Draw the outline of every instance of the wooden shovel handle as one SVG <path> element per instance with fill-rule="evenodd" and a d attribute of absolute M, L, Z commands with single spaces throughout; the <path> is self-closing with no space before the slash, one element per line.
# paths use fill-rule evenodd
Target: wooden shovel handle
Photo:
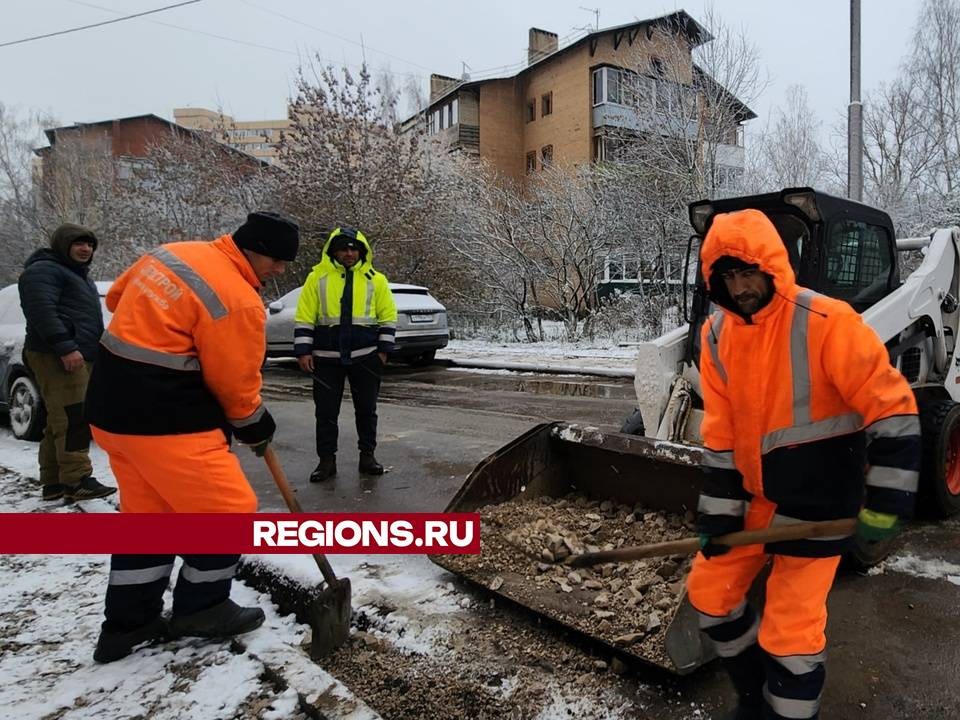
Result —
<path fill-rule="evenodd" d="M 857 522 L 856 517 L 834 520 L 805 522 L 782 525 L 761 529 L 740 531 L 712 538 L 711 543 L 732 547 L 781 541 L 834 536 L 844 536 L 854 533 Z M 650 557 L 656 557 L 677 554 L 691 554 L 700 550 L 700 541 L 698 536 L 679 540 L 640 546 L 628 547 L 573 556 L 568 564 L 575 567 L 583 567 L 608 562 L 623 562 Z"/>
<path fill-rule="evenodd" d="M 289 509 L 293 513 L 303 513 L 302 509 L 291 488 L 279 459 L 272 446 L 268 445 L 263 456 L 269 470 Z M 325 555 L 316 552 L 313 557 L 327 584 L 331 587 L 337 585 L 339 581 Z"/>

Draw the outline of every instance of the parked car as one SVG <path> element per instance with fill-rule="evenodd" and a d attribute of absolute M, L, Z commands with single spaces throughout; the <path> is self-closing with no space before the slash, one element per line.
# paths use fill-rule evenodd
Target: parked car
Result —
<path fill-rule="evenodd" d="M 17 284 L 12 284 L 0 289 L 0 411 L 8 413 L 11 430 L 18 439 L 36 441 L 41 439 L 46 420 L 45 409 L 37 386 L 32 374 L 23 361 L 23 349 L 25 338 L 25 318 L 21 308 Z M 112 281 L 98 281 L 96 285 L 100 295 L 105 322 L 109 321 L 110 316 L 104 304 L 104 298 L 111 285 Z"/>
<path fill-rule="evenodd" d="M 414 285 L 389 283 L 398 311 L 398 319 L 396 335 L 396 349 L 390 357 L 418 364 L 430 363 L 434 358 L 436 351 L 446 346 L 450 340 L 445 307 L 430 294 L 427 288 Z M 302 287 L 292 290 L 268 306 L 269 313 L 267 323 L 267 357 L 293 357 L 294 314 Z"/>

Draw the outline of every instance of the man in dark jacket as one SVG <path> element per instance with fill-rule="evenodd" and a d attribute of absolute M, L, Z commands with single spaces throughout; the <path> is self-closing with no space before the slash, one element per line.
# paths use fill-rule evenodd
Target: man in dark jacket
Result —
<path fill-rule="evenodd" d="M 89 454 L 90 432 L 84 413 L 84 402 L 90 371 L 104 327 L 98 290 L 87 274 L 99 241 L 92 232 L 81 226 L 67 223 L 57 228 L 51 236 L 50 247 L 37 250 L 28 258 L 18 283 L 21 304 L 26 320 L 24 359 L 37 381 L 47 412 L 46 426 L 39 450 L 40 479 L 43 499 L 75 501 L 103 497 L 115 492 L 115 488 L 104 486 L 93 477 Z"/>

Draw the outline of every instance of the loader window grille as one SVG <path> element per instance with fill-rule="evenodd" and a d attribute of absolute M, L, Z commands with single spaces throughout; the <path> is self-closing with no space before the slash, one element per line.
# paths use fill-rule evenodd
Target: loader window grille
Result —
<path fill-rule="evenodd" d="M 843 221 L 832 226 L 827 242 L 824 292 L 830 296 L 847 301 L 860 311 L 864 309 L 888 294 L 892 254 L 892 241 L 884 228 L 859 221 Z"/>

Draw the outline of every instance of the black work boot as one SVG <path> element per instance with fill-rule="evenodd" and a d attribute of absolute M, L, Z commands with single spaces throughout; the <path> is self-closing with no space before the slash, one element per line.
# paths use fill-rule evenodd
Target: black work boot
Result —
<path fill-rule="evenodd" d="M 361 451 L 359 458 L 359 472 L 368 475 L 382 475 L 384 472 L 384 468 L 376 459 L 373 451 Z"/>
<path fill-rule="evenodd" d="M 50 483 L 42 486 L 42 501 L 54 501 L 63 498 L 65 486 L 59 483 Z"/>
<path fill-rule="evenodd" d="M 162 617 L 158 617 L 138 628 L 123 632 L 110 629 L 108 621 L 103 623 L 101 631 L 94 654 L 94 660 L 99 663 L 108 663 L 113 662 L 129 655 L 136 646 L 148 643 L 152 644 L 169 638 L 169 630 L 166 623 Z"/>
<path fill-rule="evenodd" d="M 760 706 L 755 707 L 738 705 L 739 706 L 722 717 L 722 720 L 763 720 L 762 707 Z"/>
<path fill-rule="evenodd" d="M 738 694 L 738 704 L 735 710 L 728 716 L 729 720 L 761 720 L 762 714 L 763 696 L 762 692 L 765 681 L 765 673 L 763 663 L 763 654 L 758 644 L 754 643 L 738 655 L 727 658 L 721 658 L 721 664 L 728 674 Z"/>
<path fill-rule="evenodd" d="M 325 481 L 332 478 L 337 475 L 336 458 L 335 454 L 334 455 L 321 456 L 319 462 L 314 470 L 309 477 L 310 483 L 317 483 Z"/>
<path fill-rule="evenodd" d="M 212 607 L 187 615 L 174 615 L 170 622 L 170 631 L 175 637 L 190 636 L 212 638 L 221 638 L 249 632 L 259 627 L 265 620 L 264 612 L 258 607 L 242 607 L 228 599 Z"/>
<path fill-rule="evenodd" d="M 100 498 L 110 495 L 116 492 L 116 488 L 103 485 L 92 476 L 84 477 L 76 486 L 66 485 L 63 489 L 63 496 L 67 502 L 72 502 Z"/>

